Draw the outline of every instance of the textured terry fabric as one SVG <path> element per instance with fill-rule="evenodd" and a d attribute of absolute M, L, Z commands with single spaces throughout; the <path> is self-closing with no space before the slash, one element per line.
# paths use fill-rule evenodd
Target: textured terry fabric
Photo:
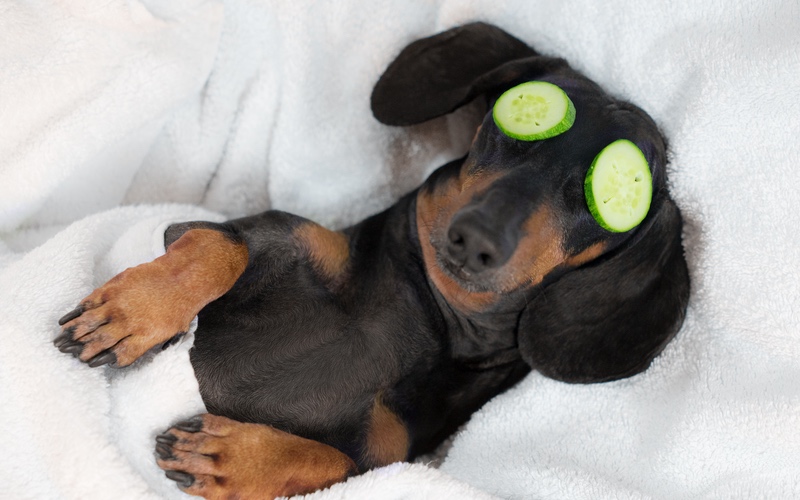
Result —
<path fill-rule="evenodd" d="M 495 23 L 547 55 L 560 55 L 612 93 L 637 104 L 651 114 L 669 139 L 671 191 L 685 218 L 684 242 L 692 280 L 692 296 L 683 330 L 647 372 L 624 381 L 586 386 L 561 384 L 533 373 L 509 393 L 495 398 L 460 431 L 439 471 L 423 465 L 397 465 L 349 480 L 313 498 L 720 498 L 788 498 L 800 496 L 800 218 L 797 174 L 800 122 L 800 6 L 794 1 L 636 1 L 447 0 L 299 2 L 151 1 L 5 3 L 0 9 L 0 397 L 0 498 L 185 498 L 154 464 L 153 437 L 176 420 L 203 411 L 187 355 L 191 339 L 122 371 L 88 368 L 51 347 L 59 317 L 116 272 L 159 255 L 164 225 L 172 221 L 227 218 L 279 207 L 339 228 L 385 207 L 421 182 L 430 170 L 467 150 L 477 118 L 474 107 L 406 130 L 378 124 L 369 113 L 369 93 L 380 73 L 407 42 L 475 19 Z"/>

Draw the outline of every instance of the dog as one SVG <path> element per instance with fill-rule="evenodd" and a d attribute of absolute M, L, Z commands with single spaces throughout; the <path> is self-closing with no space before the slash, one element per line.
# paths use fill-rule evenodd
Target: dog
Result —
<path fill-rule="evenodd" d="M 653 120 L 638 107 L 614 98 L 561 59 L 544 56 L 497 27 L 475 22 L 412 43 L 390 64 L 370 96 L 374 116 L 384 124 L 402 126 L 425 122 L 480 98 L 490 107 L 466 156 L 440 167 L 419 187 L 386 210 L 342 231 L 331 231 L 301 217 L 275 210 L 223 223 L 188 222 L 171 225 L 165 232 L 166 254 L 146 264 L 127 269 L 89 295 L 59 321 L 62 331 L 54 345 L 91 366 L 128 366 L 153 347 L 169 345 L 186 332 L 195 315 L 199 318 L 190 357 L 208 413 L 177 423 L 156 438 L 156 462 L 184 492 L 209 498 L 261 498 L 315 491 L 369 469 L 430 452 L 492 397 L 514 385 L 532 370 L 569 383 L 604 382 L 643 372 L 681 327 L 689 295 L 689 277 L 681 243 L 682 219 L 667 189 L 666 144 Z M 653 194 L 649 214 L 636 228 L 622 233 L 609 232 L 595 221 L 584 198 L 584 180 L 595 155 L 616 139 L 629 139 L 642 151 L 652 172 Z M 532 79 L 550 82 L 564 90 L 576 107 L 575 123 L 566 133 L 539 141 L 518 141 L 501 132 L 492 119 L 491 104 L 507 89 Z"/>

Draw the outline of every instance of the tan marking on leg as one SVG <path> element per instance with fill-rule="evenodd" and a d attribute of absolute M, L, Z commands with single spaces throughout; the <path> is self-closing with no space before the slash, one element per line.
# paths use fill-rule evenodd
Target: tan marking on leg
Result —
<path fill-rule="evenodd" d="M 63 334 L 72 327 L 72 339 L 84 345 L 79 358 L 85 361 L 106 350 L 115 353 L 117 366 L 128 366 L 150 349 L 187 330 L 191 321 L 203 307 L 229 290 L 247 267 L 248 251 L 245 244 L 233 242 L 221 232 L 208 229 L 194 229 L 187 232 L 169 246 L 166 254 L 150 262 L 123 271 L 80 302 L 86 312 L 61 326 Z"/>
<path fill-rule="evenodd" d="M 157 463 L 162 469 L 185 472 L 194 476 L 194 483 L 182 489 L 187 493 L 211 499 L 263 499 L 307 493 L 330 486 L 357 472 L 356 464 L 348 457 L 333 447 L 284 432 L 266 425 L 239 422 L 223 417 L 205 414 L 203 418 L 203 428 L 195 434 L 203 434 L 204 438 L 195 440 L 217 449 L 212 455 L 196 450 L 181 450 L 173 452 L 173 457 L 166 459 L 158 458 Z M 216 436 L 205 432 L 206 428 L 224 436 Z M 169 433 L 176 435 L 184 432 L 171 428 Z"/>
<path fill-rule="evenodd" d="M 177 429 L 173 429 L 169 432 L 176 437 L 177 441 L 172 444 L 173 450 L 188 451 L 192 451 L 206 455 L 210 455 L 219 452 L 218 446 L 218 440 L 212 438 L 219 437 L 208 434 L 204 428 L 204 432 L 188 432 Z"/>
<path fill-rule="evenodd" d="M 192 450 L 185 451 L 176 449 L 174 446 L 171 452 L 172 456 L 168 459 L 157 458 L 157 464 L 164 470 L 185 470 L 189 467 L 194 475 L 214 475 L 219 471 L 212 455 Z"/>
<path fill-rule="evenodd" d="M 343 233 L 329 230 L 315 223 L 309 221 L 296 228 L 293 233 L 307 257 L 313 264 L 315 269 L 329 285 L 334 286 L 340 284 L 347 271 L 350 255 L 349 243 L 348 239 Z"/>
<path fill-rule="evenodd" d="M 409 448 L 409 437 L 407 429 L 399 417 L 383 404 L 380 395 L 375 399 L 372 409 L 364 455 L 365 461 L 373 467 L 381 466 L 407 459 Z"/>

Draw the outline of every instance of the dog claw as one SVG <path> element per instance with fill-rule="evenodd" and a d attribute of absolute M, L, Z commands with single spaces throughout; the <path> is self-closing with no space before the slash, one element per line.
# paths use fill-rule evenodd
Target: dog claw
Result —
<path fill-rule="evenodd" d="M 53 340 L 53 344 L 58 348 L 65 344 L 69 341 L 71 341 L 75 328 L 71 327 L 66 329 L 62 334 Z"/>
<path fill-rule="evenodd" d="M 171 434 L 166 433 L 164 434 L 160 434 L 156 436 L 156 441 L 157 443 L 161 443 L 169 445 L 173 444 L 177 441 L 177 437 Z"/>
<path fill-rule="evenodd" d="M 201 430 L 203 426 L 203 421 L 201 416 L 197 416 L 190 419 L 176 423 L 174 427 L 180 430 L 187 432 L 197 432 Z"/>
<path fill-rule="evenodd" d="M 180 471 L 170 470 L 165 473 L 166 477 L 178 483 L 182 486 L 186 488 L 190 487 L 194 483 L 195 479 L 193 475 Z"/>
<path fill-rule="evenodd" d="M 156 452 L 159 457 L 163 460 L 172 460 L 176 458 L 172 452 L 171 447 L 166 444 L 160 443 L 156 445 Z"/>
<path fill-rule="evenodd" d="M 84 344 L 77 342 L 73 340 L 69 340 L 61 343 L 61 344 L 58 348 L 62 353 L 79 354 L 81 353 L 84 347 Z"/>
<path fill-rule="evenodd" d="M 85 310 L 83 306 L 80 305 L 60 318 L 58 321 L 59 327 L 74 319 L 80 316 Z"/>
<path fill-rule="evenodd" d="M 92 358 L 88 361 L 88 366 L 92 367 L 92 368 L 101 366 L 105 364 L 111 363 L 115 363 L 117 359 L 115 353 L 111 352 L 104 352 Z"/>

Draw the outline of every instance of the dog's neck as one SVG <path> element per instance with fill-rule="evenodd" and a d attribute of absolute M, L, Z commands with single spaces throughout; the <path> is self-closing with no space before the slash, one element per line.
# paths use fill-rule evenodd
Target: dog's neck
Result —
<path fill-rule="evenodd" d="M 421 312 L 412 319 L 425 324 L 425 328 L 436 331 L 436 338 L 444 336 L 452 358 L 470 363 L 482 363 L 502 353 L 516 352 L 516 330 L 520 312 L 524 304 L 524 298 L 503 297 L 503 304 L 495 304 L 483 311 L 465 311 L 447 300 L 447 295 L 439 290 L 428 272 L 417 222 L 417 197 L 421 188 L 406 195 L 390 208 L 343 231 L 351 242 L 351 276 L 343 291 L 372 301 L 375 291 L 365 294 L 364 290 L 374 290 L 373 284 L 377 282 L 413 293 L 398 292 L 394 299 L 394 303 L 408 302 L 406 309 Z M 410 286 L 391 285 L 398 280 Z M 426 183 L 437 177 L 433 174 Z"/>

